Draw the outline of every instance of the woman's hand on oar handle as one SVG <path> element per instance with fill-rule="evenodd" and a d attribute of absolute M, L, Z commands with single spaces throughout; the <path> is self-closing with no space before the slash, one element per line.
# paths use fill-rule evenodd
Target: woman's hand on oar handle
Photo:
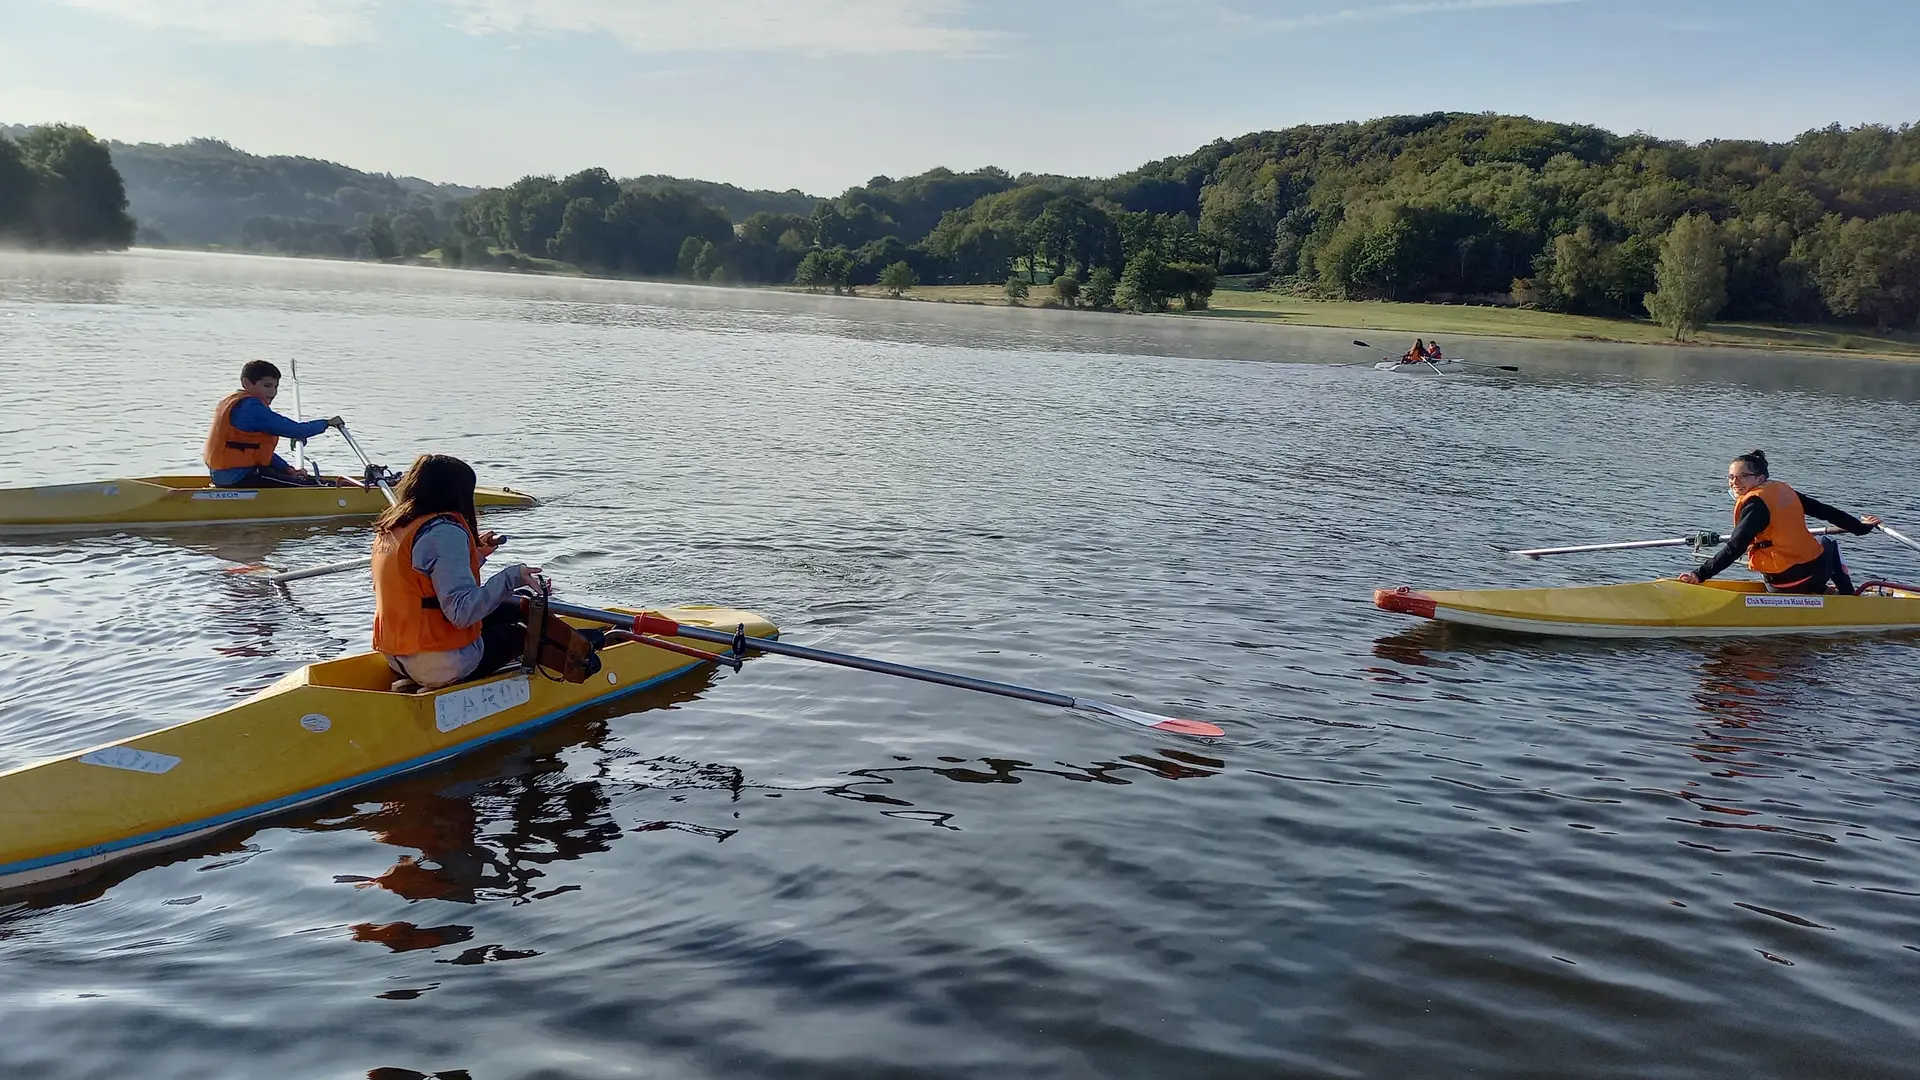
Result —
<path fill-rule="evenodd" d="M 483 560 L 490 557 L 505 543 L 507 538 L 496 532 L 490 530 L 479 535 L 478 540 L 479 554 Z"/>
<path fill-rule="evenodd" d="M 1862 515 L 1859 520 L 1871 530 L 1880 528 L 1884 523 L 1882 519 L 1876 515 L 1867 514 L 1869 515 Z"/>
<path fill-rule="evenodd" d="M 328 418 L 326 422 L 329 427 L 338 430 L 344 430 L 345 426 L 345 422 L 343 417 L 336 415 Z"/>
<path fill-rule="evenodd" d="M 521 566 L 521 587 L 534 588 L 541 588 L 544 581 L 543 568 L 532 566 Z"/>

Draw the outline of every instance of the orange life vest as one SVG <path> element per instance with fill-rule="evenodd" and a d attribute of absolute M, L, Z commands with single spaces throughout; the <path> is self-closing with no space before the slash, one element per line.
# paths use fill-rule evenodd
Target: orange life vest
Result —
<path fill-rule="evenodd" d="M 415 569 L 410 558 L 418 532 L 432 521 L 445 518 L 461 523 L 468 533 L 472 571 L 478 582 L 482 561 L 476 536 L 460 514 L 437 514 L 419 518 L 398 529 L 377 531 L 373 544 L 372 573 L 375 600 L 373 647 L 386 656 L 407 656 L 419 653 L 459 650 L 480 638 L 483 629 L 480 623 L 465 628 L 453 625 L 442 612 L 430 576 Z"/>
<path fill-rule="evenodd" d="M 1760 498 L 1769 510 L 1769 525 L 1754 539 L 1747 552 L 1749 567 L 1762 574 L 1777 574 L 1820 557 L 1824 551 L 1820 541 L 1806 526 L 1804 509 L 1798 494 L 1783 482 L 1768 480 L 1741 496 L 1734 508 L 1736 528 L 1741 509 L 1749 499 Z"/>
<path fill-rule="evenodd" d="M 203 456 L 206 467 L 214 471 L 237 468 L 263 467 L 271 464 L 278 445 L 278 438 L 269 434 L 243 431 L 233 426 L 231 416 L 233 409 L 250 394 L 244 391 L 236 391 L 223 398 L 216 408 Z"/>

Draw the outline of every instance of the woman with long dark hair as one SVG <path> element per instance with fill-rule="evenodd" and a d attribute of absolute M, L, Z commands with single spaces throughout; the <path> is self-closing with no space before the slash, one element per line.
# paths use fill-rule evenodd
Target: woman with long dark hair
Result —
<path fill-rule="evenodd" d="M 1766 454 L 1757 448 L 1733 459 L 1727 470 L 1727 487 L 1734 506 L 1734 529 L 1722 549 L 1696 571 L 1680 575 L 1678 580 L 1692 585 L 1708 580 L 1745 554 L 1752 569 L 1762 574 L 1771 592 L 1823 594 L 1831 583 L 1838 592 L 1850 594 L 1854 589 L 1835 540 L 1814 535 L 1805 523 L 1809 516 L 1831 523 L 1854 535 L 1867 535 L 1881 524 L 1879 517 L 1867 515 L 1858 518 L 1801 493 L 1782 482 L 1771 479 Z"/>
<path fill-rule="evenodd" d="M 495 532 L 479 533 L 474 504 L 476 476 L 469 464 L 451 456 L 432 454 L 417 457 L 395 490 L 396 503 L 376 519 L 372 563 L 375 604 L 373 644 L 397 673 L 430 690 L 493 671 L 523 655 L 526 631 L 515 588 L 539 583 L 539 568 L 514 563 L 480 582 L 480 565 L 502 542 Z"/>

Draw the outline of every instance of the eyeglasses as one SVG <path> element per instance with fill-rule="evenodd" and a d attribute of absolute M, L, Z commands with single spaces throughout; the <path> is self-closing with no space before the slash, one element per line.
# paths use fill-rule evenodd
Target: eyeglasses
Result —
<path fill-rule="evenodd" d="M 1755 478 L 1757 475 L 1750 472 L 1729 473 L 1727 480 L 1729 486 L 1741 481 Z"/>

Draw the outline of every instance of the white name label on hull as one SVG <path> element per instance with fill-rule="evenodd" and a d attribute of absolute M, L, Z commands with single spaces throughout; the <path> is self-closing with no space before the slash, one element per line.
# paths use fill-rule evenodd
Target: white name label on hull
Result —
<path fill-rule="evenodd" d="M 1755 595 L 1745 597 L 1744 602 L 1747 607 L 1759 608 L 1772 607 L 1795 608 L 1824 608 L 1825 597 L 1814 595 Z"/>
<path fill-rule="evenodd" d="M 191 500 L 200 501 L 223 501 L 250 500 L 256 498 L 258 492 L 254 490 L 208 490 L 195 492 L 190 496 Z"/>
<path fill-rule="evenodd" d="M 87 764 L 150 774 L 164 774 L 179 764 L 182 759 L 175 756 L 123 746 L 105 748 L 80 756 L 79 761 Z"/>
<path fill-rule="evenodd" d="M 450 732 L 475 722 L 528 703 L 532 699 L 530 678 L 520 676 L 486 683 L 438 695 L 435 700 L 436 726 L 440 732 Z"/>

